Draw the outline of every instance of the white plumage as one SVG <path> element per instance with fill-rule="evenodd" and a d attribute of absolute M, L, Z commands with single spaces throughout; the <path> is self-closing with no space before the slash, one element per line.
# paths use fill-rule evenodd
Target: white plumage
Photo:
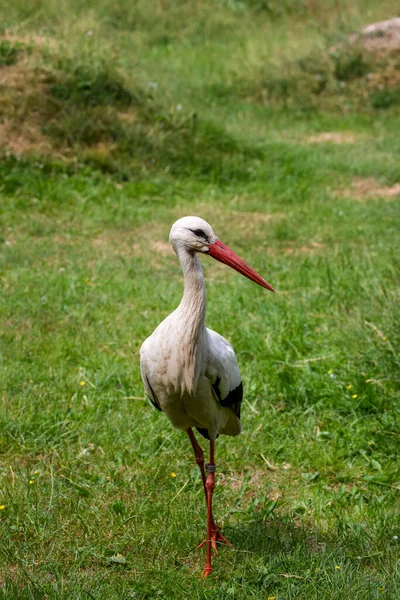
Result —
<path fill-rule="evenodd" d="M 240 415 L 240 406 L 242 398 L 242 384 L 236 356 L 230 343 L 217 333 L 205 327 L 206 294 L 203 274 L 197 253 L 205 253 L 230 266 L 258 284 L 273 291 L 272 287 L 235 254 L 220 242 L 209 224 L 199 217 L 182 217 L 171 227 L 170 240 L 181 264 L 184 276 L 184 294 L 178 308 L 166 318 L 144 342 L 140 351 L 140 362 L 141 374 L 146 392 L 153 404 L 166 414 L 174 427 L 185 430 L 189 435 L 202 476 L 208 508 L 207 562 L 204 573 L 208 575 L 211 571 L 211 545 L 215 548 L 217 542 L 227 542 L 212 518 L 211 502 L 214 485 L 214 442 L 219 434 L 235 436 L 241 432 Z M 207 481 L 205 475 L 203 454 L 192 432 L 191 427 L 196 427 L 203 436 L 210 439 L 210 462 Z"/>
<path fill-rule="evenodd" d="M 189 364 L 186 339 L 185 332 L 178 333 L 174 327 L 174 312 L 155 331 L 152 336 L 145 341 L 141 349 L 141 372 L 146 392 L 153 402 L 167 415 L 174 427 L 186 430 L 189 426 L 208 430 L 210 438 L 215 440 L 218 433 L 234 436 L 239 434 L 241 430 L 240 421 L 231 408 L 222 406 L 213 386 L 218 385 L 221 400 L 225 399 L 229 393 L 239 387 L 241 382 L 239 367 L 232 347 L 221 335 L 205 327 L 201 334 L 201 343 L 195 357 L 194 379 L 185 378 L 184 373 L 185 367 Z M 159 365 L 164 365 L 160 370 Z"/>

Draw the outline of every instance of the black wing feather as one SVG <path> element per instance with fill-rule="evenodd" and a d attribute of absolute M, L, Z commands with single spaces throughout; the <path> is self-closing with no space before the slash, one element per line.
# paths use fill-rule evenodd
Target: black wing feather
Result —
<path fill-rule="evenodd" d="M 196 427 L 197 430 L 205 439 L 210 440 L 210 435 L 209 437 L 208 429 L 204 428 L 202 428 Z M 219 434 L 217 434 L 217 439 L 219 436 Z"/>
<path fill-rule="evenodd" d="M 221 399 L 218 386 L 220 381 L 218 377 L 213 387 L 215 392 L 220 402 L 221 406 L 231 408 L 234 412 L 236 416 L 240 419 L 241 409 L 241 405 L 243 397 L 243 386 L 242 382 L 234 389 L 229 392 L 225 399 Z"/>
<path fill-rule="evenodd" d="M 218 376 L 213 386 L 214 391 L 222 407 L 228 407 L 232 409 L 237 417 L 240 419 L 241 407 L 242 400 L 243 396 L 243 386 L 242 382 L 234 389 L 229 392 L 226 398 L 222 399 L 219 388 L 220 380 Z M 197 431 L 205 438 L 209 440 L 210 439 L 209 434 L 207 429 L 203 428 L 196 427 Z"/>
<path fill-rule="evenodd" d="M 152 394 L 153 398 L 148 395 L 147 395 L 152 405 L 158 410 L 162 412 L 162 409 L 152 388 L 149 381 L 148 377 L 146 375 L 146 380 L 149 388 Z"/>

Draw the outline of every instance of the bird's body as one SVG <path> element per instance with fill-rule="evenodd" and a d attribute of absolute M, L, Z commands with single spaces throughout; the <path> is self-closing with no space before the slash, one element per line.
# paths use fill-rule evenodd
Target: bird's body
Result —
<path fill-rule="evenodd" d="M 208 432 L 208 437 L 215 439 L 218 434 L 233 435 L 239 434 L 241 429 L 238 411 L 231 408 L 233 404 L 240 405 L 241 377 L 235 354 L 230 344 L 219 334 L 205 327 L 205 288 L 200 264 L 196 255 L 191 256 L 190 275 L 186 283 L 184 296 L 178 308 L 163 321 L 143 344 L 141 350 L 141 370 L 146 392 L 153 403 L 167 415 L 174 427 L 185 430 L 189 427 L 195 427 Z M 231 395 L 232 405 L 229 400 Z"/>
<path fill-rule="evenodd" d="M 242 386 L 238 364 L 232 347 L 222 336 L 207 328 L 202 331 L 200 348 L 195 357 L 193 366 L 194 378 L 187 388 L 183 376 L 185 361 L 185 353 L 187 346 L 184 335 L 179 336 L 173 327 L 173 319 L 167 318 L 144 344 L 141 351 L 143 376 L 146 392 L 155 405 L 165 413 L 175 428 L 186 430 L 191 426 L 209 433 L 206 437 L 215 439 L 218 434 L 234 436 L 239 434 L 241 430 L 239 409 L 232 407 L 240 405 Z M 156 367 L 160 363 L 165 365 L 165 370 L 158 372 Z M 156 352 L 147 351 L 153 347 L 157 348 Z"/>
<path fill-rule="evenodd" d="M 141 361 L 141 374 L 146 392 L 154 406 L 165 413 L 174 427 L 185 430 L 189 435 L 202 476 L 208 507 L 208 547 L 205 574 L 211 573 L 211 542 L 222 541 L 226 542 L 212 518 L 211 507 L 212 492 L 214 485 L 214 443 L 219 434 L 235 436 L 241 432 L 240 411 L 243 390 L 237 359 L 230 343 L 217 333 L 205 327 L 206 294 L 203 273 L 196 253 L 206 253 L 234 268 L 260 285 L 272 290 L 271 286 L 219 241 L 209 224 L 197 217 L 184 217 L 175 223 L 171 229 L 170 240 L 182 266 L 184 277 L 184 294 L 179 307 L 163 321 L 143 344 L 140 351 Z M 193 426 L 210 441 L 211 467 L 206 481 L 203 454 L 192 432 Z"/>

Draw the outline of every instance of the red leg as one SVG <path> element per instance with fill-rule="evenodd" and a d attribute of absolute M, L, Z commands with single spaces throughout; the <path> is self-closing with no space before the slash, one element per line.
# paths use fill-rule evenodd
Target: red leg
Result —
<path fill-rule="evenodd" d="M 202 449 L 198 443 L 196 438 L 191 428 L 189 428 L 186 430 L 194 451 L 195 457 L 196 462 L 199 467 L 202 479 L 206 502 L 207 501 L 206 478 L 204 464 L 204 454 Z"/>
<path fill-rule="evenodd" d="M 208 515 L 207 522 L 207 537 L 198 547 L 200 548 L 207 543 L 207 558 L 204 574 L 205 578 L 212 570 L 211 561 L 211 549 L 217 552 L 217 544 L 220 543 L 231 546 L 230 542 L 223 536 L 218 525 L 214 522 L 212 511 L 212 497 L 215 485 L 215 471 L 214 452 L 215 442 L 210 440 L 210 462 L 207 466 L 208 475 L 207 479 L 205 472 L 204 454 L 202 449 L 198 443 L 192 429 L 188 427 L 187 433 L 193 448 L 196 462 L 199 467 L 202 479 L 206 502 Z"/>
<path fill-rule="evenodd" d="M 207 533 L 206 564 L 204 570 L 204 577 L 207 577 L 212 571 L 211 557 L 212 541 L 213 518 L 212 515 L 212 498 L 215 485 L 215 472 L 214 449 L 215 441 L 210 439 L 210 462 L 207 466 L 208 476 L 206 481 L 207 501 L 208 516 L 207 521 Z"/>
<path fill-rule="evenodd" d="M 212 500 L 215 484 L 215 476 L 216 468 L 214 458 L 215 441 L 210 439 L 210 462 L 206 467 L 208 472 L 208 476 L 206 481 L 207 499 L 207 508 L 208 512 L 207 525 L 207 538 L 200 546 L 207 544 L 206 559 L 206 563 L 203 574 L 205 578 L 212 572 L 211 555 L 211 550 L 217 551 L 217 543 L 221 543 L 231 546 L 230 542 L 223 536 L 218 525 L 214 521 L 212 511 Z"/>

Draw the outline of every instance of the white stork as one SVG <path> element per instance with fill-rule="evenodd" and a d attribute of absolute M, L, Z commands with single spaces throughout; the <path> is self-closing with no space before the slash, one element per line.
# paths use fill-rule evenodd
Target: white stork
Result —
<path fill-rule="evenodd" d="M 230 343 L 217 333 L 205 327 L 206 294 L 203 272 L 196 253 L 207 254 L 229 266 L 266 289 L 274 291 L 272 287 L 231 250 L 219 241 L 212 228 L 206 221 L 198 217 L 188 216 L 180 219 L 174 223 L 171 229 L 169 240 L 181 264 L 184 276 L 184 294 L 178 308 L 167 317 L 144 342 L 140 351 L 141 374 L 147 395 L 154 406 L 165 413 L 174 427 L 185 431 L 188 435 L 201 473 L 208 511 L 207 528 L 207 538 L 200 546 L 206 543 L 207 549 L 204 577 L 212 571 L 211 550 L 216 550 L 217 543 L 230 544 L 222 534 L 212 515 L 212 500 L 216 467 L 214 460 L 214 443 L 219 434 L 235 436 L 241 433 L 240 412 L 243 390 L 237 359 Z M 205 465 L 203 452 L 192 430 L 194 426 L 210 443 L 210 462 Z"/>

